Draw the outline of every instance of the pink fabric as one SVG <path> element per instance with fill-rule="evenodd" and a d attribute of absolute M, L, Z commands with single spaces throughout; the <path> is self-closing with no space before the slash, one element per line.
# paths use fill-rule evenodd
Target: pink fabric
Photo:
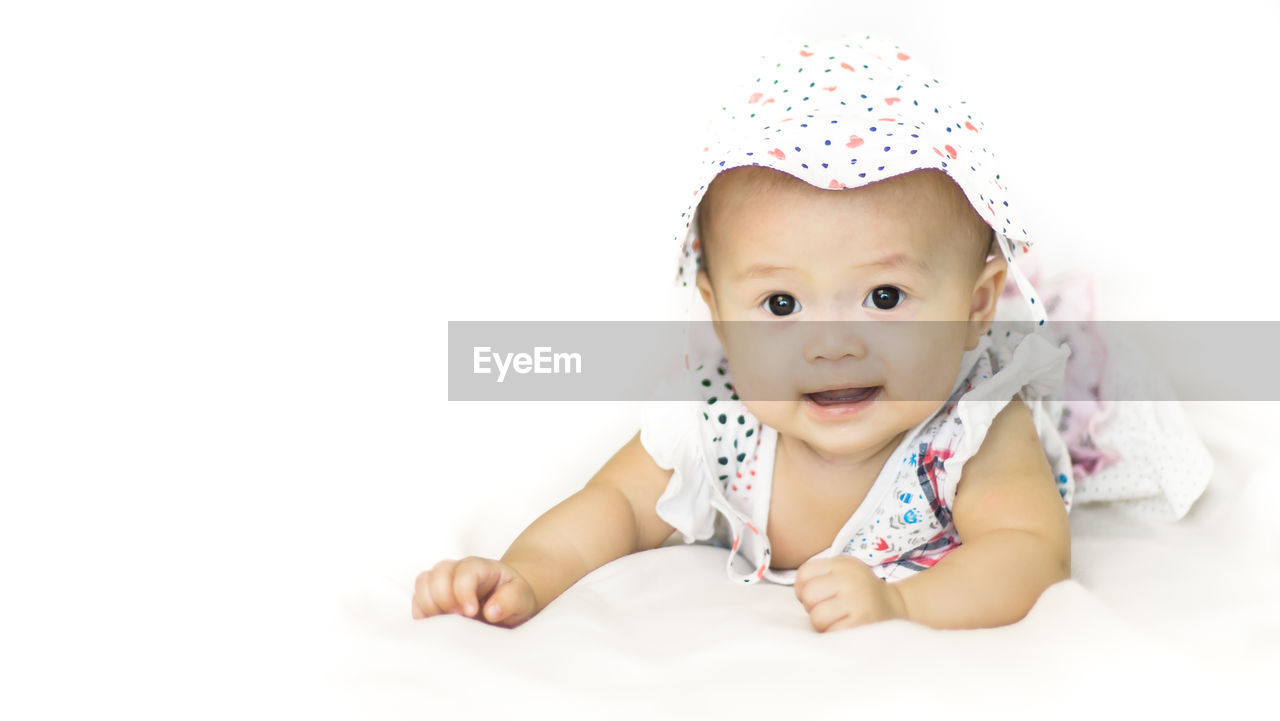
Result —
<path fill-rule="evenodd" d="M 1035 254 L 1018 258 L 1021 269 L 1043 300 L 1050 323 L 1050 330 L 1058 342 L 1067 342 L 1072 352 L 1068 361 L 1065 376 L 1063 413 L 1059 428 L 1070 452 L 1076 483 L 1121 459 L 1117 450 L 1095 441 L 1098 431 L 1113 415 L 1114 403 L 1100 398 L 1100 389 L 1107 358 L 1106 344 L 1094 326 L 1096 305 L 1093 276 L 1085 271 L 1072 271 L 1048 277 L 1041 273 Z M 1019 302 L 1020 292 L 1009 282 L 1000 300 L 1007 302 Z"/>

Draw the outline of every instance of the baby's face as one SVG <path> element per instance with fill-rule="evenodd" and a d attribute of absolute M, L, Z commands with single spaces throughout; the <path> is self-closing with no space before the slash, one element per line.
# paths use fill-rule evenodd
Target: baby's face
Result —
<path fill-rule="evenodd" d="M 830 460 L 869 458 L 932 414 L 950 394 L 964 350 L 974 347 L 993 316 L 1007 266 L 1001 254 L 986 262 L 990 230 L 972 209 L 957 186 L 942 171 L 917 171 L 853 190 L 823 190 L 769 169 L 737 168 L 720 175 L 702 203 L 704 243 L 711 273 L 699 272 L 698 285 L 711 311 L 739 395 L 755 416 L 784 435 L 793 435 Z M 855 392 L 821 393 L 831 389 L 859 389 Z"/>

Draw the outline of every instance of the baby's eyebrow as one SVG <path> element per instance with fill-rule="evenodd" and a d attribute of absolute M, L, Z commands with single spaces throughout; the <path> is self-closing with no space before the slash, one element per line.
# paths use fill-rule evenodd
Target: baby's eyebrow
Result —
<path fill-rule="evenodd" d="M 769 264 L 753 264 L 738 274 L 738 280 L 744 280 L 756 277 L 762 277 L 770 275 L 776 272 L 793 270 L 788 266 L 781 266 Z"/>
<path fill-rule="evenodd" d="M 927 261 L 901 252 L 896 252 L 873 261 L 855 266 L 872 268 L 879 267 L 914 271 L 921 274 L 928 275 L 930 270 L 930 266 Z"/>
<path fill-rule="evenodd" d="M 925 260 L 899 252 L 895 252 L 873 261 L 856 265 L 857 268 L 882 268 L 897 269 L 914 272 L 926 276 L 930 274 L 930 266 Z M 794 270 L 788 266 L 758 263 L 747 267 L 737 276 L 739 280 L 745 280 L 757 277 L 765 277 L 777 272 Z"/>

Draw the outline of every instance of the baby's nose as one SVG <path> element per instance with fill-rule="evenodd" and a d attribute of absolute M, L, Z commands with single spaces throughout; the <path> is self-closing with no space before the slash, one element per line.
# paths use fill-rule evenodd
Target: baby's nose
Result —
<path fill-rule="evenodd" d="M 864 358 L 868 355 L 868 346 L 865 335 L 870 324 L 862 321 L 846 320 L 817 320 L 803 323 L 804 345 L 804 356 L 807 361 L 812 362 L 821 359 L 836 361 L 849 357 Z"/>

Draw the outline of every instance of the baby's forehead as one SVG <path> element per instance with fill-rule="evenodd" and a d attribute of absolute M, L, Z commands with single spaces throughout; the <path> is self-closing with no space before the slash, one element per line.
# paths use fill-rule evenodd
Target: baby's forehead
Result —
<path fill-rule="evenodd" d="M 875 217 L 882 219 L 876 231 L 864 233 L 849 232 L 850 245 L 841 245 L 844 259 L 856 255 L 859 263 L 909 270 L 935 277 L 951 273 L 985 258 L 991 229 L 972 206 L 961 188 L 943 171 L 931 169 L 912 171 L 854 189 L 820 189 L 785 173 L 765 167 L 745 166 L 722 172 L 715 178 L 700 208 L 699 224 L 710 241 L 712 255 L 729 251 L 748 266 L 752 266 L 778 248 L 771 231 L 760 235 L 761 225 L 778 232 L 780 221 L 759 215 L 768 208 L 803 208 L 804 217 L 830 212 L 838 216 L 846 202 L 869 207 L 861 201 L 871 201 Z M 736 239 L 741 232 L 758 241 Z M 788 212 L 778 218 L 797 218 Z M 858 223 L 868 215 L 860 211 Z"/>
<path fill-rule="evenodd" d="M 900 199 L 923 197 L 934 202 L 944 202 L 949 205 L 970 205 L 961 188 L 946 172 L 931 168 L 924 168 L 896 175 L 855 188 L 818 188 L 785 172 L 762 166 L 749 165 L 727 169 L 714 177 L 703 200 L 740 196 L 767 193 L 802 192 L 875 194 Z"/>
<path fill-rule="evenodd" d="M 764 206 L 777 207 L 790 206 L 793 201 L 803 206 L 806 213 L 838 212 L 851 205 L 873 203 L 874 207 L 910 224 L 927 218 L 933 225 L 958 226 L 976 235 L 989 233 L 990 227 L 971 204 L 961 188 L 947 173 L 932 168 L 915 170 L 855 188 L 844 189 L 819 188 L 786 173 L 765 167 L 749 165 L 726 170 L 713 179 L 699 206 L 699 222 L 704 232 L 711 236 L 710 227 L 741 213 L 750 215 Z"/>

